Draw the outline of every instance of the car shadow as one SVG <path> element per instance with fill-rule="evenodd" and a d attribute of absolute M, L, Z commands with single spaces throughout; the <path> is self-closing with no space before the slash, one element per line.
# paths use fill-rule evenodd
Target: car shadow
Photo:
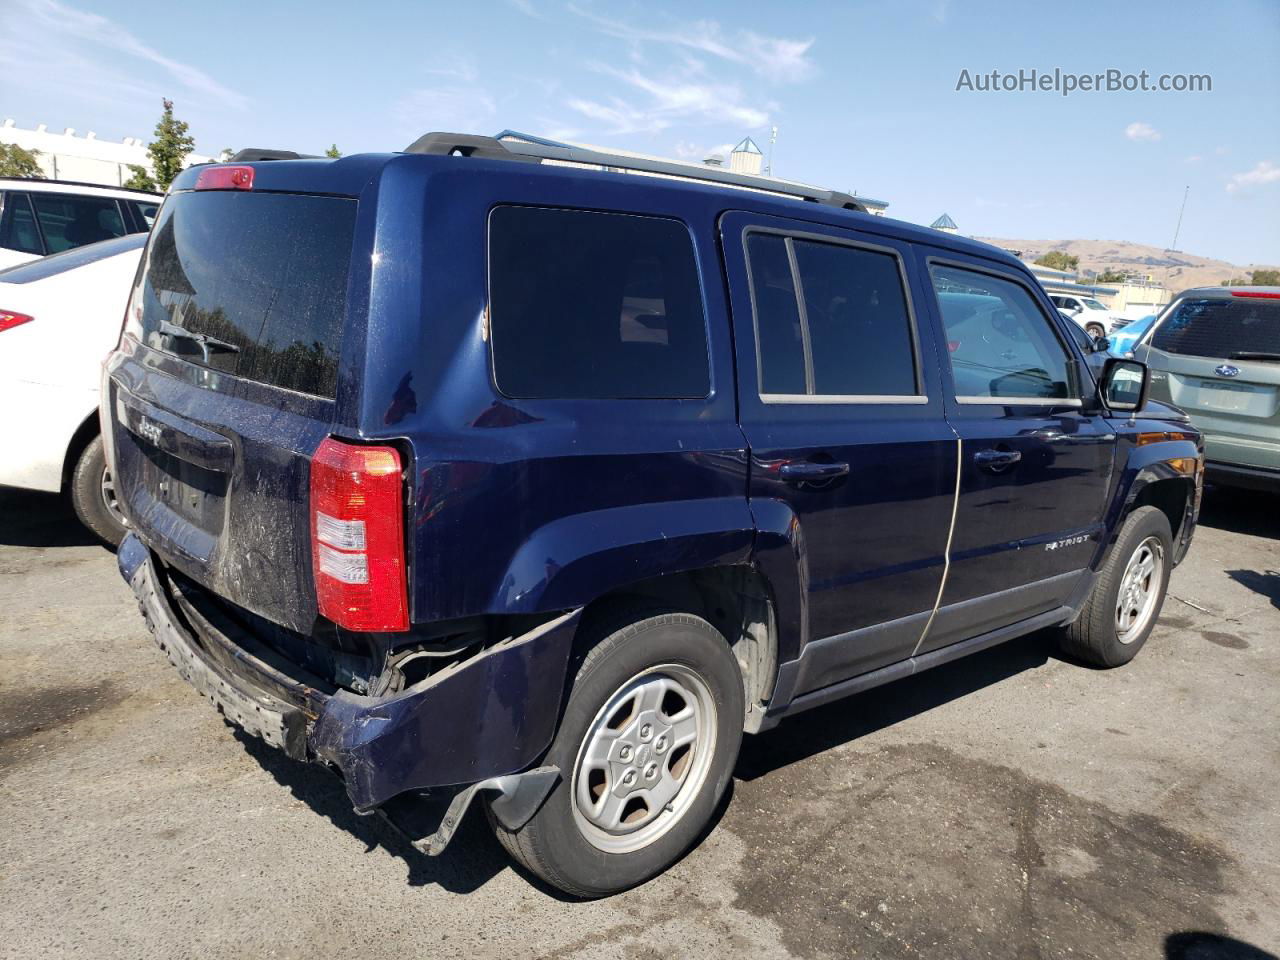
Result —
<path fill-rule="evenodd" d="M 1171 934 L 1165 939 L 1164 952 L 1166 960 L 1278 960 L 1275 954 L 1229 936 L 1201 931 L 1189 931 Z"/>
<path fill-rule="evenodd" d="M 773 730 L 745 739 L 735 772 L 736 777 L 748 781 L 891 726 L 1058 658 L 1053 631 L 1040 631 L 947 664 L 944 668 L 930 670 L 791 717 Z"/>
<path fill-rule="evenodd" d="M 1200 525 L 1239 534 L 1280 539 L 1280 496 L 1258 491 L 1209 486 L 1204 492 L 1199 519 Z"/>
<path fill-rule="evenodd" d="M 248 754 L 270 775 L 313 811 L 364 844 L 366 854 L 380 848 L 404 861 L 408 871 L 406 881 L 409 886 L 436 885 L 452 893 L 468 893 L 477 890 L 509 865 L 509 861 L 488 828 L 482 813 L 474 803 L 442 856 L 431 857 L 417 850 L 406 835 L 377 815 L 361 816 L 355 812 L 340 779 L 319 765 L 296 761 L 259 739 L 232 726 L 233 734 Z M 419 817 L 414 798 L 399 798 L 394 801 L 396 822 L 413 833 L 419 824 L 424 835 L 433 831 L 436 824 L 427 817 Z"/>
<path fill-rule="evenodd" d="M 60 495 L 0 486 L 0 545 L 9 546 L 42 548 L 51 547 L 88 546 L 100 543 L 96 537 L 80 523 L 69 503 Z"/>
<path fill-rule="evenodd" d="M 1226 570 L 1227 575 L 1236 582 L 1256 593 L 1270 600 L 1273 606 L 1280 610 L 1280 570 L 1271 570 L 1261 571 L 1244 569 Z"/>

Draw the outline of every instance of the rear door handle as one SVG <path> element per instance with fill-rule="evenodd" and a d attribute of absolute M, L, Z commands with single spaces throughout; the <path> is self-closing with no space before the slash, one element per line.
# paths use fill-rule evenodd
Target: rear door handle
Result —
<path fill-rule="evenodd" d="M 790 461 L 782 464 L 779 470 L 779 475 L 784 481 L 797 482 L 832 479 L 844 476 L 849 473 L 849 463 L 843 462 Z"/>
<path fill-rule="evenodd" d="M 1015 450 L 986 449 L 975 452 L 973 460 L 981 468 L 989 472 L 998 473 L 1010 468 L 1021 460 L 1022 452 Z"/>

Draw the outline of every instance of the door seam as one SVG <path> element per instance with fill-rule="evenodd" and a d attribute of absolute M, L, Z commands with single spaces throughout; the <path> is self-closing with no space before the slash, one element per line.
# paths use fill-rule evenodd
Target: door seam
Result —
<path fill-rule="evenodd" d="M 946 544 L 944 550 L 944 569 L 933 608 L 917 643 L 910 656 L 913 659 L 919 651 L 930 630 L 940 606 L 949 575 L 951 549 L 958 513 L 962 467 L 963 441 L 957 433 L 956 442 L 957 464 L 952 514 Z"/>

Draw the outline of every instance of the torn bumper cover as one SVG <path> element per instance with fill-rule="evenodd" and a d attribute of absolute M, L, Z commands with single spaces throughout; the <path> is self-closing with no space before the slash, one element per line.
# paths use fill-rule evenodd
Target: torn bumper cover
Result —
<path fill-rule="evenodd" d="M 459 818 L 477 789 L 490 789 L 500 794 L 495 808 L 508 810 L 504 820 L 527 819 L 554 784 L 559 771 L 543 767 L 521 776 L 549 745 L 558 719 L 569 652 L 580 611 L 565 614 L 524 635 L 496 645 L 454 669 L 443 671 L 402 693 L 385 697 L 362 697 L 341 689 L 329 694 L 294 679 L 282 668 L 240 646 L 201 615 L 183 605 L 180 617 L 149 549 L 132 533 L 119 546 L 118 561 L 122 575 L 133 590 L 156 641 L 183 677 L 236 725 L 298 759 L 326 762 L 340 771 L 355 810 L 368 813 L 399 794 L 443 787 L 462 787 L 450 809 Z M 443 825 L 434 842 L 419 844 L 425 852 L 438 853 L 457 823 Z"/>

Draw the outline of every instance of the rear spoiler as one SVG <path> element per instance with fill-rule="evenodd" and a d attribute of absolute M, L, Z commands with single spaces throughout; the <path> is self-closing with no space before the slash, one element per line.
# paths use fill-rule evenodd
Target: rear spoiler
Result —
<path fill-rule="evenodd" d="M 246 148 L 239 151 L 229 158 L 228 162 L 234 163 L 242 162 L 307 159 L 318 159 L 318 155 L 301 154 L 293 151 L 259 148 Z"/>

